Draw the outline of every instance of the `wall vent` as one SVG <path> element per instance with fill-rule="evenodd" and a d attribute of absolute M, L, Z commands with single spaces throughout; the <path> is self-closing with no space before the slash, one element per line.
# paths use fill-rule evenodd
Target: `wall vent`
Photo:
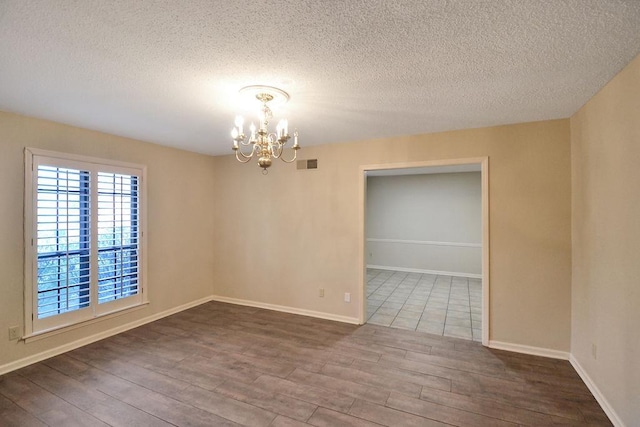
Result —
<path fill-rule="evenodd" d="M 318 167 L 318 160 L 316 159 L 308 159 L 304 160 L 298 160 L 297 163 L 297 169 L 301 170 L 304 169 L 317 169 Z"/>

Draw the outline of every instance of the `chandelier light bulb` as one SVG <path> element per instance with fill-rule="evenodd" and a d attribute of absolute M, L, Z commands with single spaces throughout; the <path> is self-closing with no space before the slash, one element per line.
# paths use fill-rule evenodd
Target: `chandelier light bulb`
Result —
<path fill-rule="evenodd" d="M 237 115 L 235 119 L 235 124 L 238 129 L 238 133 L 241 134 L 243 134 L 243 127 L 244 119 L 241 115 Z"/>
<path fill-rule="evenodd" d="M 281 137 L 288 135 L 288 121 L 285 119 L 281 119 L 278 124 L 278 136 Z"/>

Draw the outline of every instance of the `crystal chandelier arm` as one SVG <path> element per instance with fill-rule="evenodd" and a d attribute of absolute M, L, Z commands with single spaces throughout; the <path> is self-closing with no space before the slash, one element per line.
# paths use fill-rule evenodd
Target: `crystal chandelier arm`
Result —
<path fill-rule="evenodd" d="M 297 151 L 300 147 L 295 148 L 291 147 L 294 151 L 294 155 L 292 159 L 288 160 L 287 160 L 281 155 L 278 156 L 279 159 L 286 163 L 291 163 L 295 161 L 297 157 Z"/>
<path fill-rule="evenodd" d="M 245 146 L 247 146 L 255 142 L 255 135 L 252 131 L 251 137 L 250 135 L 247 139 L 244 133 L 239 133 L 237 129 L 238 128 L 234 128 L 232 132 L 232 140 L 234 141 L 234 145 L 238 145 L 239 144 Z"/>
<path fill-rule="evenodd" d="M 287 136 L 283 143 L 279 146 L 278 158 L 284 162 L 287 163 L 291 163 L 296 160 L 297 156 L 297 152 L 300 148 L 300 146 L 298 142 L 298 133 L 297 128 L 294 132 L 294 143 L 292 147 L 291 147 L 294 152 L 294 155 L 292 159 L 288 160 L 282 157 L 282 153 L 284 146 L 289 138 L 287 134 Z"/>
<path fill-rule="evenodd" d="M 235 151 L 235 153 L 237 160 L 243 163 L 246 163 L 254 156 L 256 149 L 255 143 L 251 148 L 251 150 L 249 153 L 245 154 L 242 149 L 238 144 L 239 139 L 241 138 L 235 138 L 234 140 L 233 151 Z M 242 145 L 248 145 L 250 144 L 245 144 L 241 141 L 240 141 Z M 247 160 L 242 161 L 240 157 Z"/>
<path fill-rule="evenodd" d="M 250 155 L 246 155 L 239 150 L 234 150 L 235 152 L 236 158 L 239 162 L 243 163 L 247 163 L 248 162 L 252 159 L 253 155 L 253 150 Z"/>
<path fill-rule="evenodd" d="M 277 140 L 275 133 L 274 135 L 274 139 L 276 139 L 272 145 L 273 149 L 272 151 L 272 155 L 275 159 L 280 158 L 281 155 L 283 151 L 286 141 L 285 142 L 281 142 L 281 140 Z"/>

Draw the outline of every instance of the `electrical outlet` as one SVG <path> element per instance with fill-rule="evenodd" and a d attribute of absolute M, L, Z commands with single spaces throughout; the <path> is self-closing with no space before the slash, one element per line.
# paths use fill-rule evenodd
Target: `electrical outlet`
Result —
<path fill-rule="evenodd" d="M 593 359 L 597 359 L 597 345 L 592 343 L 592 355 Z"/>
<path fill-rule="evenodd" d="M 351 297 L 350 293 L 345 293 L 344 296 L 344 301 L 348 303 L 351 301 Z"/>
<path fill-rule="evenodd" d="M 18 340 L 20 337 L 20 327 L 18 326 L 11 326 L 13 327 L 9 327 L 9 340 Z"/>
<path fill-rule="evenodd" d="M 322 288 L 320 288 L 318 293 L 319 297 L 324 297 L 324 289 Z"/>

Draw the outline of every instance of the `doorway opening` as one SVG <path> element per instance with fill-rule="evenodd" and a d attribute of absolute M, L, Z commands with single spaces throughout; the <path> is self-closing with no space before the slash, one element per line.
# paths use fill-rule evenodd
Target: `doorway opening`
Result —
<path fill-rule="evenodd" d="M 382 325 L 480 341 L 487 346 L 489 341 L 489 182 L 488 157 L 365 166 L 360 167 L 360 234 L 361 290 L 360 325 L 369 322 Z"/>

